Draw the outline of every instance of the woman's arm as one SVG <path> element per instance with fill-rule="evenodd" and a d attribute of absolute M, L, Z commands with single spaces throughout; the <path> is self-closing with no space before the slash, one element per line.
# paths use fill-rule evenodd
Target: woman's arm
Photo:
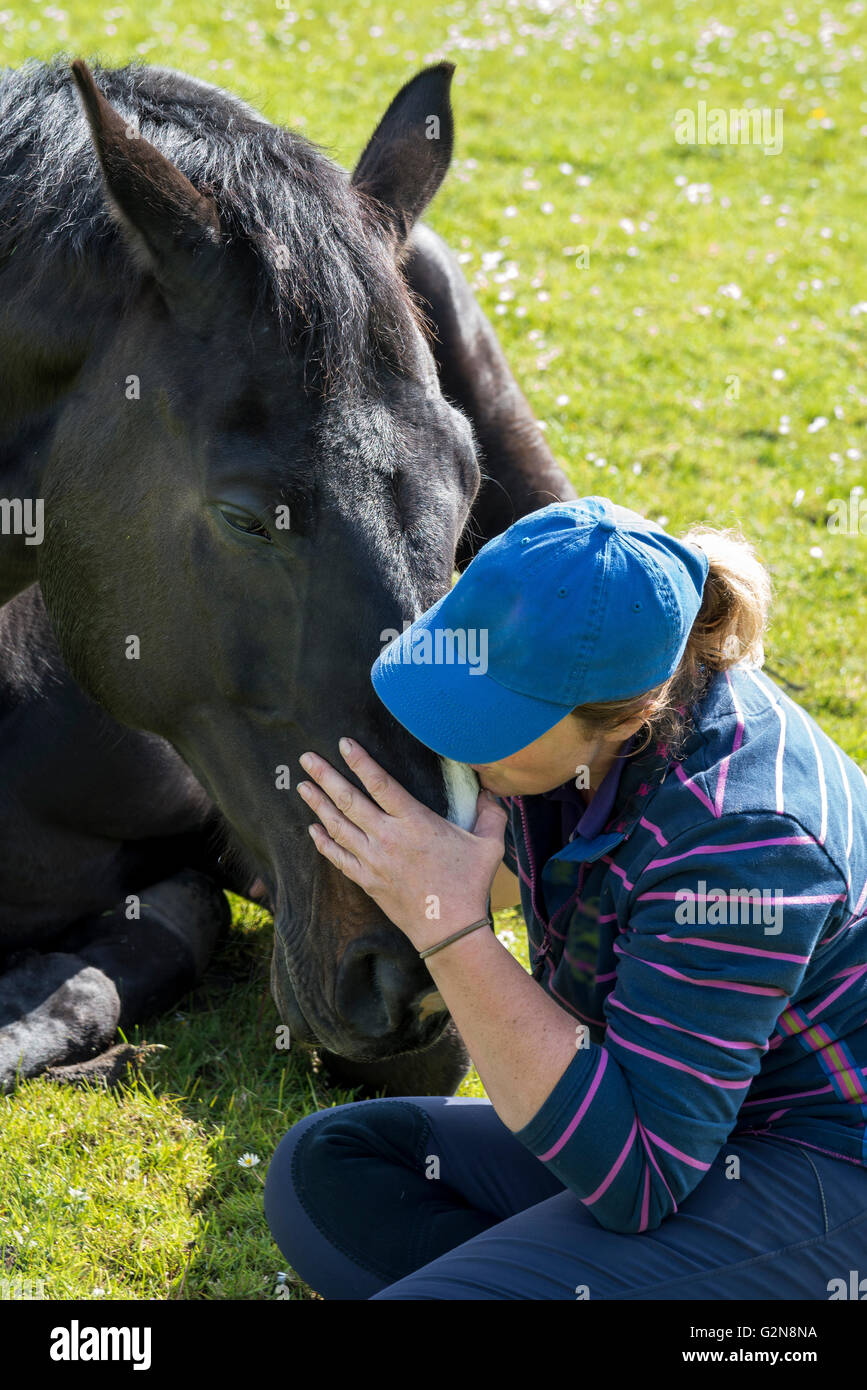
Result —
<path fill-rule="evenodd" d="M 591 1050 L 589 1068 L 580 1052 L 537 1113 L 517 1137 L 577 1195 L 604 1226 L 624 1233 L 656 1229 L 696 1187 L 726 1142 L 765 1057 L 803 1026 L 789 1010 L 800 998 L 805 974 L 822 935 L 846 917 L 846 882 L 821 845 L 792 818 L 771 812 L 748 812 L 703 818 L 700 807 L 695 825 L 649 855 L 640 869 L 610 880 L 621 926 L 615 941 L 616 982 L 604 1002 L 605 1044 Z M 743 908 L 746 893 L 766 892 L 769 911 Z M 781 1077 L 777 1095 L 793 1090 Z"/>
<path fill-rule="evenodd" d="M 372 801 L 317 755 L 304 755 L 300 762 L 317 785 L 300 782 L 298 791 L 324 824 L 310 829 L 319 851 L 368 893 L 420 951 L 434 945 L 486 914 L 489 893 L 502 865 L 506 811 L 488 792 L 480 794 L 478 816 L 472 834 L 445 820 L 419 803 L 354 743 L 343 756 L 371 796 Z M 426 964 L 466 1044 L 493 1105 L 506 1126 L 518 1130 L 534 1116 L 574 1056 L 585 1030 L 534 981 L 491 931 L 479 929 L 429 957 Z M 426 915 L 433 898 L 437 916 Z"/>
<path fill-rule="evenodd" d="M 628 927 L 617 940 L 617 981 L 604 1006 L 608 1027 L 604 1046 L 588 1043 L 583 1030 L 517 963 L 491 933 L 479 930 L 428 957 L 428 967 L 466 1042 L 495 1110 L 504 1122 L 609 1229 L 626 1232 L 654 1229 L 700 1181 L 731 1131 L 782 1011 L 799 988 L 814 947 L 846 896 L 846 884 L 821 847 L 788 817 L 764 812 L 702 820 L 653 857 L 633 885 L 617 881 L 616 892 L 628 894 Z M 312 831 L 319 850 L 372 896 L 421 951 L 484 914 L 493 877 L 502 857 L 503 809 L 483 794 L 474 833 L 462 831 L 421 806 L 355 745 L 346 757 L 376 805 L 320 759 L 302 763 L 326 791 L 304 796 L 328 829 Z M 779 932 L 754 925 L 679 922 L 680 893 L 703 892 L 702 882 L 731 895 L 753 887 L 784 891 L 784 916 Z M 440 920 L 426 921 L 421 906 L 432 892 L 442 894 Z"/>
<path fill-rule="evenodd" d="M 526 1126 L 540 1110 L 586 1038 L 586 1029 L 552 999 L 490 931 L 477 930 L 428 958 L 427 966 L 469 1051 L 488 1096 L 503 1123 L 514 1132 Z M 443 938 L 449 934 L 449 927 L 441 922 Z"/>

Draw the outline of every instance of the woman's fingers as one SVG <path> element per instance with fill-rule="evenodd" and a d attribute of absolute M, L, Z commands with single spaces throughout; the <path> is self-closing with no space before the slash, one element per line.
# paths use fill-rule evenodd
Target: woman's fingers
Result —
<path fill-rule="evenodd" d="M 381 819 L 381 813 L 375 804 L 324 759 L 313 753 L 305 753 L 299 760 L 301 765 L 339 812 L 361 830 L 372 833 Z"/>
<path fill-rule="evenodd" d="M 298 792 L 319 818 L 331 839 L 338 845 L 343 847 L 357 858 L 362 857 L 369 846 L 367 837 L 362 830 L 339 811 L 329 796 L 312 782 L 300 782 L 297 787 Z"/>
<path fill-rule="evenodd" d="M 345 761 L 380 808 L 389 815 L 397 817 L 407 814 L 411 809 L 421 809 L 421 804 L 381 767 L 358 743 L 347 738 L 341 738 L 339 744 L 340 751 Z"/>
<path fill-rule="evenodd" d="M 305 753 L 300 760 L 302 767 L 328 795 L 339 811 L 357 826 L 369 833 L 382 826 L 381 811 L 391 816 L 401 816 L 413 809 L 425 809 L 355 742 L 341 738 L 339 747 L 343 758 L 373 799 L 369 799 L 324 759 L 313 753 Z"/>
<path fill-rule="evenodd" d="M 318 851 L 338 868 L 347 877 L 363 887 L 364 869 L 360 862 L 347 850 L 335 842 L 321 826 L 314 824 L 309 827 L 310 834 Z"/>

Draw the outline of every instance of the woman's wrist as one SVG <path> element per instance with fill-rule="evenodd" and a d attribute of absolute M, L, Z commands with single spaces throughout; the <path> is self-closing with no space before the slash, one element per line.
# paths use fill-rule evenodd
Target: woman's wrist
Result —
<path fill-rule="evenodd" d="M 445 916 L 429 921 L 407 933 L 415 948 L 419 952 L 425 951 L 438 945 L 470 925 L 483 919 L 490 920 L 487 902 L 465 911 L 451 911 Z M 444 951 L 453 949 L 450 944 Z"/>
<path fill-rule="evenodd" d="M 433 946 L 420 951 L 419 954 L 422 959 L 426 959 L 466 936 L 483 928 L 492 928 L 492 923 L 490 917 L 486 915 L 483 917 L 475 920 L 470 924 L 447 936 Z"/>
<path fill-rule="evenodd" d="M 429 972 L 440 990 L 449 992 L 457 980 L 463 986 L 468 975 L 472 977 L 476 971 L 485 976 L 489 968 L 489 952 L 495 950 L 499 953 L 504 953 L 513 959 L 492 928 L 481 928 L 457 939 L 425 960 Z"/>

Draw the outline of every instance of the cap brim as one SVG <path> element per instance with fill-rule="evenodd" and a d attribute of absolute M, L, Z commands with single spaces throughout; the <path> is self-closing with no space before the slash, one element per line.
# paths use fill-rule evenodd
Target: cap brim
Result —
<path fill-rule="evenodd" d="M 506 758 L 535 741 L 570 713 L 570 708 L 507 690 L 488 674 L 480 661 L 446 659 L 455 650 L 444 634 L 452 630 L 438 618 L 443 598 L 386 648 L 373 665 L 371 675 L 375 691 L 389 711 L 416 738 L 439 755 L 461 763 L 486 764 Z M 441 660 L 426 660 L 424 656 L 439 652 Z"/>

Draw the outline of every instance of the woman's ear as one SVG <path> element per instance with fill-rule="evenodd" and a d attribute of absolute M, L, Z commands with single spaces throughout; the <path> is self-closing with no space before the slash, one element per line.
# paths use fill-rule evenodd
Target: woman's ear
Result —
<path fill-rule="evenodd" d="M 648 706 L 642 712 L 630 719 L 625 721 L 608 732 L 612 741 L 620 744 L 636 734 L 647 722 L 654 712 L 654 706 Z"/>

